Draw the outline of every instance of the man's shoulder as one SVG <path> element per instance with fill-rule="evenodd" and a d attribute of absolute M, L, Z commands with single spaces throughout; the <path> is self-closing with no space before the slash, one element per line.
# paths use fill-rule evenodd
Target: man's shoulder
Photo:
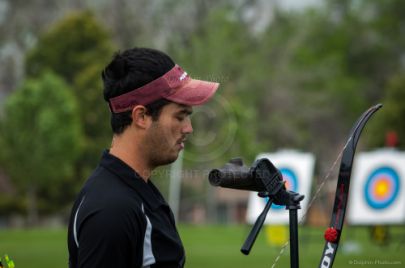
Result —
<path fill-rule="evenodd" d="M 98 166 L 89 177 L 84 185 L 78 199 L 84 198 L 87 206 L 95 207 L 105 209 L 110 209 L 110 208 L 122 210 L 128 209 L 131 210 L 141 210 L 143 201 L 137 192 L 120 179 L 120 177 L 101 166 Z"/>
<path fill-rule="evenodd" d="M 79 222 L 78 220 L 79 225 L 83 222 L 87 221 L 90 219 L 96 220 L 98 223 L 106 225 L 106 227 L 112 225 L 117 225 L 118 222 L 124 223 L 128 220 L 131 222 L 146 222 L 142 200 L 135 191 L 127 190 L 122 190 L 112 187 L 106 188 L 101 191 L 95 187 L 84 187 L 80 195 L 77 200 L 78 205 L 75 211 L 79 211 L 78 216 Z"/>
<path fill-rule="evenodd" d="M 125 195 L 126 193 L 130 194 L 133 192 L 129 186 L 116 174 L 111 172 L 103 166 L 98 166 L 90 175 L 86 181 L 83 187 L 83 191 L 99 191 L 105 194 L 114 194 Z"/>

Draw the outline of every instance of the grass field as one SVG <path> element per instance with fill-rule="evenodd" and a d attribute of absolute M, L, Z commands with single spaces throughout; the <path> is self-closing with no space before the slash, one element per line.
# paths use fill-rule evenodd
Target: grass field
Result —
<path fill-rule="evenodd" d="M 239 250 L 250 229 L 246 226 L 196 226 L 180 225 L 179 230 L 185 246 L 187 255 L 186 267 L 197 268 L 217 267 L 224 268 L 239 268 L 271 267 L 280 250 L 280 246 L 272 246 L 268 244 L 265 234 L 262 229 L 249 257 L 241 254 Z M 58 268 L 67 267 L 66 230 L 62 229 L 52 230 L 37 229 L 31 230 L 13 230 L 1 229 L 0 234 L 0 255 L 8 254 L 14 262 L 16 268 Z M 405 267 L 405 227 L 394 227 L 390 228 L 392 240 L 387 246 L 379 246 L 372 242 L 369 236 L 368 228 L 345 226 L 339 250 L 333 267 L 388 267 Z M 300 227 L 300 267 L 317 267 L 320 257 L 324 242 L 323 237 L 323 230 L 314 228 Z M 275 267 L 289 267 L 289 252 L 288 247 Z"/>

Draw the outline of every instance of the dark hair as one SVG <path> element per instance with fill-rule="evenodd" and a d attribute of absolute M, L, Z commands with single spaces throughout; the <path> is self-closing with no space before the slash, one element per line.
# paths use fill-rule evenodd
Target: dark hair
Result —
<path fill-rule="evenodd" d="M 106 67 L 102 73 L 102 77 L 104 85 L 104 98 L 107 102 L 110 98 L 118 96 L 142 86 L 158 78 L 173 68 L 175 64 L 169 56 L 162 52 L 157 50 L 146 48 L 132 48 L 121 53 L 117 52 L 114 56 L 110 64 Z M 123 132 L 132 122 L 131 111 L 119 113 L 111 113 L 111 126 L 114 133 L 119 134 Z M 145 106 L 147 109 L 147 114 L 152 116 L 152 120 L 158 120 L 162 107 L 170 102 L 161 98 L 155 102 Z"/>

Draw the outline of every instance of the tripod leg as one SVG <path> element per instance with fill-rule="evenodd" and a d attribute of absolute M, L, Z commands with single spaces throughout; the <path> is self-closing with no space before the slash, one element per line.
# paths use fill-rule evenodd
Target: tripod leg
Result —
<path fill-rule="evenodd" d="M 298 239 L 298 219 L 297 210 L 296 208 L 294 209 L 289 209 L 290 232 L 290 260 L 291 268 L 298 268 L 299 266 L 299 260 Z"/>
<path fill-rule="evenodd" d="M 267 202 L 265 207 L 263 211 L 257 219 L 252 229 L 244 243 L 241 249 L 241 252 L 246 255 L 248 255 L 257 237 L 258 233 L 259 233 L 264 222 L 266 218 L 266 216 L 272 204 L 272 199 L 269 198 L 269 201 Z"/>

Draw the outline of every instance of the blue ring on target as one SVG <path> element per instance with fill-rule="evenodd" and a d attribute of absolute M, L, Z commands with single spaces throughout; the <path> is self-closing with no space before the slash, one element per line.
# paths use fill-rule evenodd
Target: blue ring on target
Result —
<path fill-rule="evenodd" d="M 279 170 L 281 173 L 283 177 L 283 180 L 286 181 L 287 190 L 298 192 L 299 185 L 297 184 L 299 183 L 297 177 L 295 173 L 292 169 L 288 168 L 280 168 Z M 279 210 L 281 209 L 285 209 L 285 206 L 283 205 L 277 205 L 273 203 L 271 207 L 273 209 Z M 265 198 L 265 202 L 267 203 L 268 202 L 268 198 Z"/>
<path fill-rule="evenodd" d="M 400 185 L 400 181 L 398 173 L 391 167 L 384 166 L 374 170 L 368 177 L 365 184 L 364 191 L 364 195 L 367 203 L 371 208 L 379 210 L 384 209 L 390 206 L 396 199 L 399 193 Z"/>

